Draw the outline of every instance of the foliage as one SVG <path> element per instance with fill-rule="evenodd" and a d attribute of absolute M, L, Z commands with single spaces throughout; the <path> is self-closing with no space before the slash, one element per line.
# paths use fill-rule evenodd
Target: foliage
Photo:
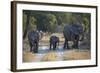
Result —
<path fill-rule="evenodd" d="M 84 28 L 85 33 L 86 32 L 90 32 L 90 24 L 91 26 L 90 20 L 90 16 L 92 16 L 88 13 L 79 13 L 65 12 L 59 12 L 45 11 L 36 11 L 28 10 L 24 10 L 23 13 L 23 32 L 27 33 L 25 31 L 26 28 L 28 32 L 29 31 L 30 31 L 34 29 L 45 32 L 51 32 L 49 33 L 57 32 L 59 30 L 63 31 L 63 29 L 64 25 L 71 24 L 82 24 Z M 25 26 L 28 25 L 30 26 Z M 29 19 L 28 17 L 29 15 Z M 28 22 L 29 20 L 29 24 Z"/>
<path fill-rule="evenodd" d="M 36 29 L 37 28 L 36 25 L 36 19 L 34 17 L 30 16 L 30 22 L 29 20 L 30 26 L 30 30 Z"/>
<path fill-rule="evenodd" d="M 26 22 L 27 18 L 26 14 L 23 14 L 23 33 L 25 30 L 26 26 Z"/>

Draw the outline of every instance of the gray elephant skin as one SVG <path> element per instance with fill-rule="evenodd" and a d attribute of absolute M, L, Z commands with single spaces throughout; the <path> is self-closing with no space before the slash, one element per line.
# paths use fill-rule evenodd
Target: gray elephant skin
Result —
<path fill-rule="evenodd" d="M 28 39 L 30 47 L 30 52 L 37 53 L 38 53 L 38 49 L 39 41 L 39 32 L 35 31 L 32 31 L 28 33 Z"/>
<path fill-rule="evenodd" d="M 59 37 L 55 36 L 51 36 L 50 39 L 49 43 L 50 41 L 50 51 L 53 47 L 53 50 L 56 50 L 57 46 L 59 46 Z"/>
<path fill-rule="evenodd" d="M 70 49 L 68 42 L 68 41 L 72 41 L 73 43 L 72 49 L 73 48 L 78 48 L 78 44 L 79 40 L 82 40 L 84 32 L 83 27 L 81 24 L 68 24 L 64 26 L 64 28 L 63 32 L 65 40 L 64 45 L 64 47 L 62 48 L 67 49 L 65 48 Z M 82 37 L 81 39 L 79 38 Z"/>

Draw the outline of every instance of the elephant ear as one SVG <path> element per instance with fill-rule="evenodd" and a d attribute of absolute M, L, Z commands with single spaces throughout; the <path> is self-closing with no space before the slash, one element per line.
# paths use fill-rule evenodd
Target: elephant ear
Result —
<path fill-rule="evenodd" d="M 77 29 L 79 28 L 76 24 L 72 24 L 70 30 L 73 34 L 77 35 L 81 34 L 78 32 L 81 32 Z"/>

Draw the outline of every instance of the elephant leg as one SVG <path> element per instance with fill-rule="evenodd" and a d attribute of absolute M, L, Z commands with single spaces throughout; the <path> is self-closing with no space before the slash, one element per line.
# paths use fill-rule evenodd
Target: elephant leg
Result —
<path fill-rule="evenodd" d="M 78 41 L 77 39 L 76 44 L 77 50 L 79 48 L 78 45 Z"/>
<path fill-rule="evenodd" d="M 50 41 L 50 51 L 52 47 L 51 48 L 52 45 Z"/>
<path fill-rule="evenodd" d="M 67 49 L 69 49 L 69 47 L 68 40 L 65 40 L 64 45 L 64 47 L 62 48 L 66 49 L 66 45 L 67 45 Z"/>
<path fill-rule="evenodd" d="M 57 44 L 57 48 L 59 48 L 59 41 Z"/>
<path fill-rule="evenodd" d="M 53 50 L 57 49 L 56 48 L 56 43 L 54 43 L 53 46 Z"/>
<path fill-rule="evenodd" d="M 66 40 L 64 43 L 64 47 L 62 48 L 66 49 L 66 42 L 67 44 Z"/>
<path fill-rule="evenodd" d="M 78 45 L 79 41 L 78 43 L 79 39 L 79 36 L 77 34 L 76 41 L 76 47 L 78 50 Z"/>
<path fill-rule="evenodd" d="M 36 42 L 35 54 L 36 53 L 38 53 L 38 42 Z"/>
<path fill-rule="evenodd" d="M 73 41 L 73 46 L 71 47 L 76 48 L 77 48 L 76 45 L 76 40 Z"/>
<path fill-rule="evenodd" d="M 38 44 L 36 43 L 34 43 L 34 47 L 33 50 L 34 48 L 33 52 L 35 53 L 38 53 Z"/>
<path fill-rule="evenodd" d="M 76 39 L 74 42 L 73 48 L 78 48 L 78 41 Z"/>
<path fill-rule="evenodd" d="M 37 53 L 36 47 L 36 43 L 35 43 L 33 52 L 36 53 Z"/>
<path fill-rule="evenodd" d="M 67 49 L 71 49 L 70 48 L 67 40 Z"/>
<path fill-rule="evenodd" d="M 32 45 L 30 48 L 30 52 L 32 52 Z"/>
<path fill-rule="evenodd" d="M 57 43 L 55 43 L 55 50 L 57 47 Z"/>
<path fill-rule="evenodd" d="M 76 38 L 75 37 L 73 48 L 78 48 L 78 43 L 79 37 L 77 35 Z"/>
<path fill-rule="evenodd" d="M 32 52 L 32 44 L 30 42 L 29 46 L 30 44 L 30 52 Z"/>

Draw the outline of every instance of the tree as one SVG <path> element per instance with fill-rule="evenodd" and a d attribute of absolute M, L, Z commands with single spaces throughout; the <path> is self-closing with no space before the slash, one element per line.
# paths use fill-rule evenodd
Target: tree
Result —
<path fill-rule="evenodd" d="M 24 35 L 23 33 L 23 38 L 25 38 L 29 30 L 30 31 L 34 29 L 41 31 L 39 30 L 41 30 L 45 32 L 52 32 L 52 33 L 56 31 L 59 29 L 56 30 L 55 28 L 57 28 L 58 26 L 62 29 L 59 30 L 63 30 L 64 25 L 69 24 L 79 24 L 83 25 L 84 29 L 84 32 L 89 32 L 90 30 L 90 23 L 91 25 L 90 21 L 91 23 L 90 18 L 90 14 L 88 13 L 79 13 L 65 12 L 59 12 L 45 11 L 36 11 L 28 10 L 24 10 L 23 13 L 23 29 Z"/>
<path fill-rule="evenodd" d="M 46 19 L 45 17 L 44 23 L 46 23 L 45 26 L 46 26 L 46 30 L 49 32 L 54 32 L 57 25 L 57 21 L 55 15 L 48 13 L 50 14 L 46 14 Z"/>
<path fill-rule="evenodd" d="M 30 15 L 28 11 L 25 12 L 23 12 L 23 15 L 25 13 L 26 15 L 25 16 L 26 16 L 26 24 L 23 25 L 26 25 L 24 26 L 24 34 L 23 34 L 23 39 L 25 39 L 26 36 L 29 29 L 29 20 L 30 20 Z M 27 26 L 25 27 L 25 26 Z M 25 21 L 24 21 L 25 22 Z"/>

